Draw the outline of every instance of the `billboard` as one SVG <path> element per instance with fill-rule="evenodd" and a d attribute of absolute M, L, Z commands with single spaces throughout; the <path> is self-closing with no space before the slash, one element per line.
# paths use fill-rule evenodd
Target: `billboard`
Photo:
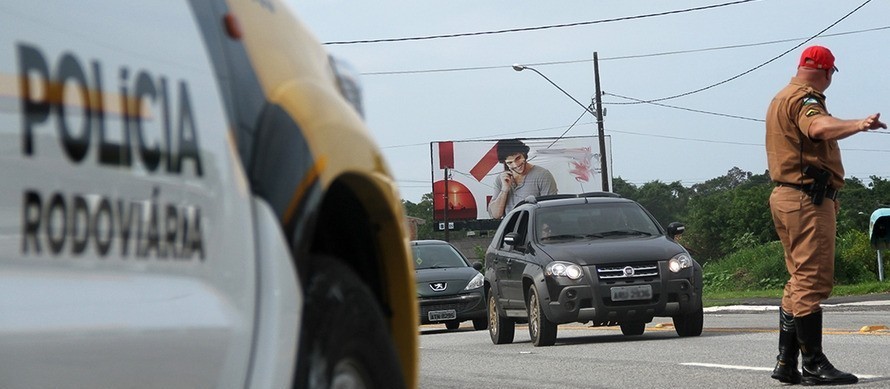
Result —
<path fill-rule="evenodd" d="M 498 194 L 495 183 L 506 169 L 504 164 L 498 160 L 497 145 L 500 140 L 450 141 L 431 142 L 431 170 L 433 193 L 434 220 L 441 221 L 445 219 L 446 190 L 448 207 L 447 220 L 479 220 L 492 219 L 487 206 Z M 527 163 L 546 169 L 552 176 L 557 188 L 557 193 L 582 193 L 602 190 L 602 180 L 598 137 L 594 136 L 515 139 L 529 147 Z M 612 173 L 610 138 L 604 136 L 607 172 Z M 612 176 L 607 177 L 610 188 Z M 445 178 L 446 168 L 450 176 Z"/>

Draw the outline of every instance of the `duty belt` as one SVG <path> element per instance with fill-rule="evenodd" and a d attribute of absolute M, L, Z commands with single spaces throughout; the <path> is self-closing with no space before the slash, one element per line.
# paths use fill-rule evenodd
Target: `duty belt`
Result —
<path fill-rule="evenodd" d="M 811 196 L 813 195 L 812 190 L 813 192 L 812 184 L 800 185 L 781 182 L 776 182 L 777 186 L 794 188 L 801 191 Z M 826 189 L 824 197 L 832 200 L 836 200 L 838 196 L 839 191 L 829 186 Z"/>

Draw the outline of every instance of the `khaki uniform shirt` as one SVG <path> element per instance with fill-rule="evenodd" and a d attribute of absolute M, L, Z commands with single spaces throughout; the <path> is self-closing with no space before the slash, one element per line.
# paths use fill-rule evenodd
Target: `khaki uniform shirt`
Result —
<path fill-rule="evenodd" d="M 797 77 L 793 77 L 790 83 L 773 98 L 767 112 L 766 121 L 766 146 L 768 167 L 771 179 L 775 182 L 803 185 L 812 183 L 814 179 L 803 174 L 804 167 L 810 165 L 831 172 L 829 183 L 833 189 L 840 189 L 844 184 L 844 171 L 841 160 L 840 151 L 836 140 L 822 140 L 814 139 L 809 136 L 809 127 L 815 119 L 823 115 L 829 115 L 825 103 L 825 96 Z"/>

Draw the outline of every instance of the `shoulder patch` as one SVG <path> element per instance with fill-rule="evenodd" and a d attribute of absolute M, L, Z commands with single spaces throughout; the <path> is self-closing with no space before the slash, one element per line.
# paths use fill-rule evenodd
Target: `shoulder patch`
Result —
<path fill-rule="evenodd" d="M 806 111 L 805 115 L 806 117 L 810 117 L 816 115 L 820 113 L 821 112 L 815 109 L 810 109 Z"/>
<path fill-rule="evenodd" d="M 819 104 L 819 101 L 816 99 L 812 97 L 807 97 L 803 99 L 803 105 L 806 105 Z"/>

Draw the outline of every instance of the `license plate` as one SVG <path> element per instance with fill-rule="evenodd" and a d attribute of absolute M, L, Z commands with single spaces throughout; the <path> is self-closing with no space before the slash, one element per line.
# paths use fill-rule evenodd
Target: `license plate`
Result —
<path fill-rule="evenodd" d="M 456 310 L 450 309 L 452 310 L 444 310 L 432 311 L 428 312 L 428 319 L 431 321 L 439 321 L 452 320 L 456 319 Z"/>
<path fill-rule="evenodd" d="M 652 289 L 651 285 L 634 285 L 636 286 L 613 287 L 611 289 L 611 297 L 612 301 L 646 300 L 651 299 L 652 297 Z"/>

